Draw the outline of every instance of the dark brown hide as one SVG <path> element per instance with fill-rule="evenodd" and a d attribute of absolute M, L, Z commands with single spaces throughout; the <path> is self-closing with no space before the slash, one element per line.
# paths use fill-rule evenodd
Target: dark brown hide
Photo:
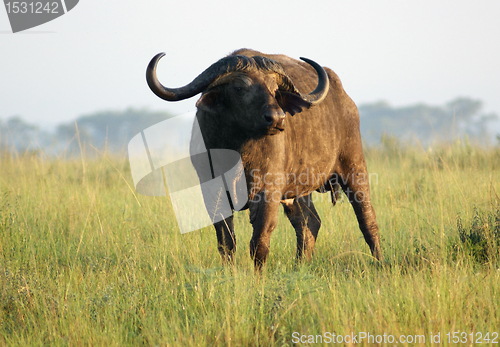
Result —
<path fill-rule="evenodd" d="M 309 93 L 318 86 L 318 73 L 307 63 L 282 55 L 269 55 L 247 49 L 242 49 L 234 52 L 231 56 L 264 57 L 278 63 L 295 88 L 283 89 L 280 76 L 269 70 L 235 71 L 222 76 L 203 89 L 203 93 L 197 104 L 198 109 L 197 116 L 206 147 L 232 149 L 238 151 L 241 155 L 249 192 L 250 221 L 253 227 L 253 234 L 250 244 L 250 253 L 258 270 L 264 264 L 268 256 L 271 234 L 276 225 L 279 205 L 283 204 L 285 212 L 297 233 L 297 258 L 311 258 L 321 221 L 311 200 L 311 193 L 315 191 L 331 192 L 334 204 L 342 187 L 352 205 L 365 239 L 374 257 L 381 260 L 382 256 L 375 213 L 371 204 L 368 175 L 362 148 L 357 107 L 344 90 L 338 77 L 332 70 L 325 68 L 329 82 L 329 89 L 325 98 L 312 106 L 300 93 Z M 236 246 L 232 216 L 214 225 L 217 233 L 219 251 L 224 259 L 231 260 Z"/>

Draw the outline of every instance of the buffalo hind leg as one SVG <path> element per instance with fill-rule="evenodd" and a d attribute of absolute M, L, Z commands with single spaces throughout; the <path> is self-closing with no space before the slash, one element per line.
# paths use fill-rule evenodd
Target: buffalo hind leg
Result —
<path fill-rule="evenodd" d="M 223 260 L 223 262 L 232 264 L 234 260 L 233 258 L 236 248 L 236 240 L 234 230 L 233 219 L 233 215 L 221 221 L 214 223 L 214 226 L 216 231 L 218 246 L 218 250 Z"/>
<path fill-rule="evenodd" d="M 365 167 L 358 170 L 351 169 L 350 174 L 341 175 L 342 183 L 340 184 L 353 208 L 357 218 L 360 230 L 362 231 L 364 238 L 370 249 L 373 256 L 380 261 L 382 260 L 382 254 L 380 244 L 379 230 L 376 218 L 375 212 L 372 206 L 370 197 L 369 178 Z"/>
<path fill-rule="evenodd" d="M 282 201 L 285 213 L 290 221 L 295 230 L 297 239 L 297 252 L 296 257 L 298 261 L 304 258 L 308 261 L 310 261 L 313 253 L 316 240 L 321 224 L 320 218 L 314 206 L 310 194 L 309 196 Z"/>

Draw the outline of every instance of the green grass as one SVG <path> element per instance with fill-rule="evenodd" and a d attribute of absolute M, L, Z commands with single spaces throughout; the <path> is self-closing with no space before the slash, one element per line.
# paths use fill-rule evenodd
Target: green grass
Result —
<path fill-rule="evenodd" d="M 4 154 L 0 159 L 0 345 L 85 345 L 104 346 L 147 345 L 193 346 L 214 345 L 241 346 L 275 346 L 292 345 L 292 334 L 316 335 L 328 332 L 344 335 L 366 332 L 375 335 L 425 335 L 425 345 L 430 345 L 430 335 L 440 333 L 442 344 L 447 345 L 448 332 L 500 333 L 500 269 L 498 247 L 500 243 L 500 149 L 486 149 L 458 143 L 429 150 L 397 145 L 367 149 L 366 154 L 369 170 L 372 174 L 372 197 L 380 228 L 385 261 L 381 264 L 373 260 L 358 228 L 352 208 L 345 200 L 333 208 L 325 193 L 323 201 L 316 204 L 323 221 L 313 262 L 295 265 L 295 234 L 282 212 L 271 242 L 271 253 L 262 277 L 255 277 L 248 249 L 251 232 L 247 211 L 237 213 L 235 219 L 238 248 L 234 268 L 223 268 L 216 247 L 215 233 L 209 228 L 181 235 L 176 228 L 175 217 L 167 199 L 136 195 L 126 160 L 102 156 L 96 159 L 56 161 L 33 155 L 15 156 Z"/>

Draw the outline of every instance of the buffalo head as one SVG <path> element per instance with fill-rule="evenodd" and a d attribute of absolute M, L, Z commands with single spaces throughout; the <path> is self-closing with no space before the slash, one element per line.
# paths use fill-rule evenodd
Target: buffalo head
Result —
<path fill-rule="evenodd" d="M 155 56 L 148 65 L 146 76 L 149 87 L 159 97 L 168 101 L 177 101 L 189 98 L 201 92 L 203 94 L 196 104 L 198 109 L 218 117 L 222 117 L 230 128 L 238 127 L 248 133 L 275 135 L 284 130 L 285 113 L 293 115 L 322 101 L 328 93 L 329 83 L 328 77 L 324 69 L 312 60 L 301 58 L 313 67 L 318 75 L 318 83 L 316 89 L 309 94 L 303 94 L 298 91 L 291 79 L 285 72 L 280 64 L 271 59 L 259 56 L 251 57 L 236 55 L 226 57 L 213 64 L 186 86 L 178 88 L 167 88 L 158 81 L 156 73 L 156 67 L 159 60 L 163 57 L 165 53 L 160 53 Z"/>

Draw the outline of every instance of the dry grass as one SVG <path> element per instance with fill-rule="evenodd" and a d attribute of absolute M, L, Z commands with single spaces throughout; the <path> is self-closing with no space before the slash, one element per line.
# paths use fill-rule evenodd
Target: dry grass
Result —
<path fill-rule="evenodd" d="M 301 335 L 368 333 L 375 335 L 423 335 L 430 346 L 430 336 L 440 333 L 441 342 L 447 342 L 447 332 L 488 333 L 492 345 L 493 332 L 499 333 L 500 281 L 498 245 L 500 217 L 500 153 L 498 149 L 483 149 L 457 143 L 427 151 L 414 147 L 367 150 L 367 159 L 372 178 L 372 196 L 381 231 L 385 263 L 379 264 L 370 257 L 351 207 L 345 202 L 333 207 L 328 201 L 316 204 L 323 222 L 314 259 L 310 264 L 296 265 L 294 232 L 283 214 L 273 235 L 271 255 L 261 280 L 254 276 L 248 248 L 251 232 L 247 211 L 236 214 L 238 248 L 235 268 L 223 268 L 217 253 L 215 235 L 210 228 L 181 235 L 176 229 L 175 218 L 167 199 L 134 195 L 127 161 L 103 156 L 93 160 L 57 161 L 42 159 L 38 155 L 15 157 L 3 154 L 0 164 L 0 345 L 185 345 L 272 346 L 293 345 L 295 332 Z"/>

